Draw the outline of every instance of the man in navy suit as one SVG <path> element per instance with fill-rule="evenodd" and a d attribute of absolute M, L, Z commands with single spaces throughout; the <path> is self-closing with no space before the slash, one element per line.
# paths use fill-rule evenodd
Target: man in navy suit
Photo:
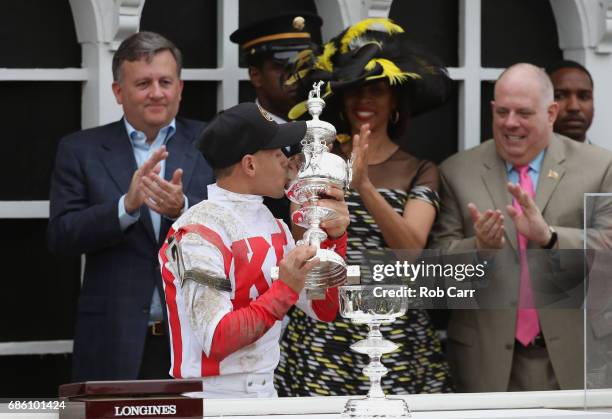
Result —
<path fill-rule="evenodd" d="M 86 255 L 85 271 L 79 302 L 73 354 L 72 381 L 169 378 L 170 361 L 164 296 L 157 257 L 157 252 L 172 222 L 189 207 L 206 198 L 206 185 L 213 182 L 212 170 L 193 145 L 205 123 L 176 118 L 183 86 L 181 79 L 181 52 L 169 41 L 156 33 L 140 32 L 124 40 L 113 57 L 113 92 L 125 115 L 121 120 L 107 125 L 74 133 L 60 140 L 51 186 L 48 243 L 52 252 L 63 255 Z"/>

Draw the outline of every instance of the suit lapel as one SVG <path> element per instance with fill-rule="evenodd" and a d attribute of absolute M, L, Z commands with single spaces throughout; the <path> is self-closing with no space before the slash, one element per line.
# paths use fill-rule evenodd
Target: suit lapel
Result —
<path fill-rule="evenodd" d="M 137 167 L 132 148 L 125 128 L 122 120 L 111 126 L 111 132 L 102 145 L 103 151 L 101 158 L 110 176 L 123 194 L 127 193 L 133 174 Z"/>
<path fill-rule="evenodd" d="M 563 164 L 565 157 L 560 141 L 553 135 L 543 160 L 541 170 L 539 175 L 535 202 L 539 209 L 543 213 L 553 193 L 564 175 L 565 171 Z"/>
<path fill-rule="evenodd" d="M 179 122 L 177 120 L 177 129 L 175 133 L 168 141 L 166 145 L 169 154 L 166 160 L 166 165 L 164 177 L 166 180 L 170 181 L 175 170 L 179 168 L 183 169 L 182 181 L 184 188 L 188 185 L 192 175 L 197 155 L 199 152 L 184 135 L 184 131 L 180 126 Z"/>
<path fill-rule="evenodd" d="M 493 144 L 483 162 L 483 170 L 481 175 L 483 182 L 490 197 L 493 202 L 495 208 L 501 210 L 504 217 L 505 236 L 507 241 L 516 252 L 518 247 L 516 232 L 514 228 L 510 217 L 505 207 L 512 204 L 512 199 L 510 194 L 507 189 L 507 171 L 503 160 L 498 157 L 496 150 Z M 478 208 L 482 211 L 486 208 Z"/>
<path fill-rule="evenodd" d="M 102 146 L 103 150 L 102 156 L 102 160 L 110 176 L 118 187 L 122 194 L 126 194 L 129 188 L 134 171 L 137 169 L 137 165 L 127 132 L 122 119 L 116 123 L 112 125 L 112 132 Z M 155 236 L 148 208 L 145 204 L 140 208 L 140 221 L 142 222 L 149 237 L 156 242 Z"/>
<path fill-rule="evenodd" d="M 192 144 L 189 139 L 184 136 L 185 129 L 183 129 L 182 124 L 177 119 L 175 133 L 168 141 L 166 145 L 168 152 L 164 176 L 165 180 L 170 181 L 176 169 L 180 168 L 183 170 L 182 181 L 184 194 L 187 195 L 185 192 L 193 174 L 197 156 L 199 152 Z M 165 239 L 165 232 L 173 222 L 163 217 L 160 229 L 160 242 Z"/>
<path fill-rule="evenodd" d="M 497 155 L 494 148 L 492 147 L 484 161 L 484 168 L 481 176 L 488 192 L 496 208 L 501 210 L 505 219 L 505 231 L 506 239 L 512 248 L 518 253 L 518 245 L 516 231 L 510 217 L 507 212 L 506 205 L 512 205 L 512 198 L 510 194 L 507 190 L 507 173 L 504 162 Z M 552 195 L 563 176 L 565 171 L 563 164 L 565 159 L 565 155 L 558 139 L 553 135 L 544 157 L 537 185 L 535 203 L 543 213 Z"/>

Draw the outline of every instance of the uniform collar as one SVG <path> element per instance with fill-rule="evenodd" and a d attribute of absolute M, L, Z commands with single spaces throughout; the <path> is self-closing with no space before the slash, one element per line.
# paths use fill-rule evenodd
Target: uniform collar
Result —
<path fill-rule="evenodd" d="M 208 198 L 212 200 L 219 201 L 237 202 L 259 204 L 263 204 L 263 197 L 258 195 L 236 193 L 220 187 L 215 183 L 207 186 L 208 194 Z"/>
<path fill-rule="evenodd" d="M 263 107 L 257 98 L 255 99 L 255 103 L 263 109 L 265 109 L 272 118 L 277 124 L 283 124 L 288 122 L 287 120 L 271 112 Z"/>

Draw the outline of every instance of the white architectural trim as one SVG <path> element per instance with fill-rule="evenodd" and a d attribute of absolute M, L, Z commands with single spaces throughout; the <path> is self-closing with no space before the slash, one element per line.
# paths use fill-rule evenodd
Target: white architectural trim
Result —
<path fill-rule="evenodd" d="M 88 79 L 88 72 L 86 69 L 78 68 L 49 69 L 44 69 L 36 68 L 32 69 L 6 68 L 0 68 L 0 81 L 84 81 Z"/>
<path fill-rule="evenodd" d="M 483 81 L 496 81 L 504 70 L 506 69 L 502 68 L 481 68 L 480 75 L 480 79 Z"/>
<path fill-rule="evenodd" d="M 246 68 L 240 68 L 236 66 L 231 72 L 231 77 L 228 76 L 229 69 L 222 68 L 198 69 L 183 69 L 182 71 L 181 78 L 186 81 L 224 81 L 228 83 L 238 80 L 238 81 L 245 80 L 249 80 L 248 71 Z M 237 100 L 237 97 L 232 100 Z"/>
<path fill-rule="evenodd" d="M 371 18 L 387 18 L 389 15 L 389 13 L 393 0 L 367 0 L 366 2 L 367 12 L 367 16 Z"/>
<path fill-rule="evenodd" d="M 559 46 L 562 50 L 571 50 L 591 47 L 598 53 L 607 54 L 612 52 L 612 0 L 550 0 L 558 30 Z"/>
<path fill-rule="evenodd" d="M 37 355 L 60 354 L 68 354 L 73 352 L 73 340 L 50 340 L 48 341 L 36 341 L 10 342 L 0 343 L 0 356 L 19 355 Z"/>
<path fill-rule="evenodd" d="M 82 128 L 88 128 L 111 122 L 120 118 L 123 110 L 116 104 L 111 90 L 112 78 L 111 66 L 113 53 L 124 38 L 138 31 L 144 0 L 70 0 L 78 40 L 82 46 L 83 67 L 88 70 L 88 78 L 83 87 L 82 113 L 81 124 Z"/>
<path fill-rule="evenodd" d="M 345 28 L 367 17 L 367 11 L 366 0 L 315 0 L 315 4 L 319 15 L 323 17 L 322 36 L 322 41 L 326 42 L 339 33 Z"/>
<path fill-rule="evenodd" d="M 589 389 L 588 393 L 582 390 L 573 390 L 461 393 L 427 394 L 394 395 L 393 398 L 405 400 L 417 418 L 541 418 L 545 417 L 556 418 L 591 418 L 609 418 L 610 414 L 602 413 L 612 406 L 612 389 Z M 331 418 L 339 417 L 349 399 L 355 396 L 325 397 L 282 397 L 273 400 L 262 398 L 247 398 L 231 400 L 223 399 L 207 399 L 203 402 L 207 417 L 221 418 L 226 417 L 242 417 L 252 419 L 268 416 L 282 418 L 308 418 L 312 417 Z M 590 408 L 602 408 L 602 412 L 584 412 L 585 404 Z M 547 409 L 575 409 L 578 411 L 551 410 Z"/>
<path fill-rule="evenodd" d="M 81 121 L 81 126 L 83 129 L 98 126 L 118 120 L 122 115 L 122 108 L 117 104 L 111 88 L 113 80 L 112 73 L 112 52 L 110 48 L 110 44 L 90 43 L 83 43 L 82 50 L 84 67 L 88 69 L 90 76 L 83 86 Z"/>
<path fill-rule="evenodd" d="M 322 32 L 323 42 L 327 41 L 347 27 L 363 19 L 368 18 L 388 17 L 393 0 L 315 0 L 315 4 L 319 15 L 323 17 L 323 23 Z"/>
<path fill-rule="evenodd" d="M 112 29 L 108 35 L 113 35 L 112 40 L 114 44 L 113 52 L 122 41 L 139 30 L 141 15 L 145 0 L 114 0 L 114 7 L 118 12 L 114 13 L 112 22 L 113 24 Z M 107 0 L 98 0 L 100 1 L 107 2 Z"/>
<path fill-rule="evenodd" d="M 560 48 L 564 50 L 579 48 L 590 47 L 602 53 L 610 53 L 612 45 L 610 43 L 612 36 L 612 0 L 551 0 L 551 4 L 556 20 L 559 34 Z"/>
<path fill-rule="evenodd" d="M 217 69 L 210 69 L 186 70 L 183 77 L 186 81 L 189 70 L 193 75 L 198 74 L 202 77 L 198 80 L 219 80 L 217 94 L 217 110 L 226 109 L 237 104 L 239 99 L 239 80 L 248 80 L 247 70 L 239 68 L 239 46 L 233 43 L 229 40 L 230 34 L 238 28 L 238 12 L 239 4 L 238 0 L 217 0 L 217 19 L 218 25 L 217 48 Z"/>
<path fill-rule="evenodd" d="M 603 19 L 602 35 L 600 40 L 596 47 L 596 51 L 599 53 L 605 53 L 607 54 L 612 53 L 612 0 L 608 0 L 601 5 L 603 9 L 602 15 Z"/>
<path fill-rule="evenodd" d="M 78 43 L 95 42 L 104 38 L 102 31 L 103 25 L 98 24 L 100 20 L 108 20 L 112 19 L 112 9 L 101 9 L 99 4 L 94 0 L 69 0 L 73 16 Z M 106 2 L 110 5 L 112 2 Z M 102 12 L 107 11 L 107 13 Z"/>
<path fill-rule="evenodd" d="M 447 68 L 450 78 L 454 80 L 463 80 L 467 77 L 467 72 L 463 69 L 465 68 L 457 67 L 449 67 L 451 68 Z"/>
<path fill-rule="evenodd" d="M 458 151 L 462 151 L 480 144 L 481 96 L 481 1 L 460 0 L 459 7 L 459 63 L 464 77 L 459 89 Z"/>
<path fill-rule="evenodd" d="M 483 81 L 495 81 L 503 71 L 503 68 L 481 68 L 477 71 L 469 71 L 462 67 L 451 67 L 447 68 L 449 75 L 452 79 L 456 81 L 460 81 L 464 80 L 469 77 L 476 77 Z"/>
<path fill-rule="evenodd" d="M 588 26 L 586 23 L 587 17 L 584 5 L 581 1 L 573 0 L 550 0 L 551 7 L 556 21 L 559 43 L 559 47 L 563 50 L 567 49 L 584 48 L 588 41 Z"/>
<path fill-rule="evenodd" d="M 114 44 L 115 48 L 123 39 L 139 30 L 140 19 L 145 0 L 69 0 L 73 15 L 78 40 L 81 44 L 88 42 Z"/>
<path fill-rule="evenodd" d="M 0 201 L 0 219 L 38 219 L 40 218 L 45 219 L 49 218 L 49 201 Z"/>

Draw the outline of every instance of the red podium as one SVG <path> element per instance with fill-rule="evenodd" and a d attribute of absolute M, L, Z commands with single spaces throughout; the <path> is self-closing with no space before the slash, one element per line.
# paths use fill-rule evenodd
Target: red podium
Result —
<path fill-rule="evenodd" d="M 65 408 L 60 410 L 60 419 L 93 418 L 203 418 L 203 399 L 181 396 L 182 393 L 202 391 L 202 382 L 198 380 L 141 380 L 139 381 L 94 381 L 61 385 L 59 389 L 60 400 L 65 402 Z"/>

